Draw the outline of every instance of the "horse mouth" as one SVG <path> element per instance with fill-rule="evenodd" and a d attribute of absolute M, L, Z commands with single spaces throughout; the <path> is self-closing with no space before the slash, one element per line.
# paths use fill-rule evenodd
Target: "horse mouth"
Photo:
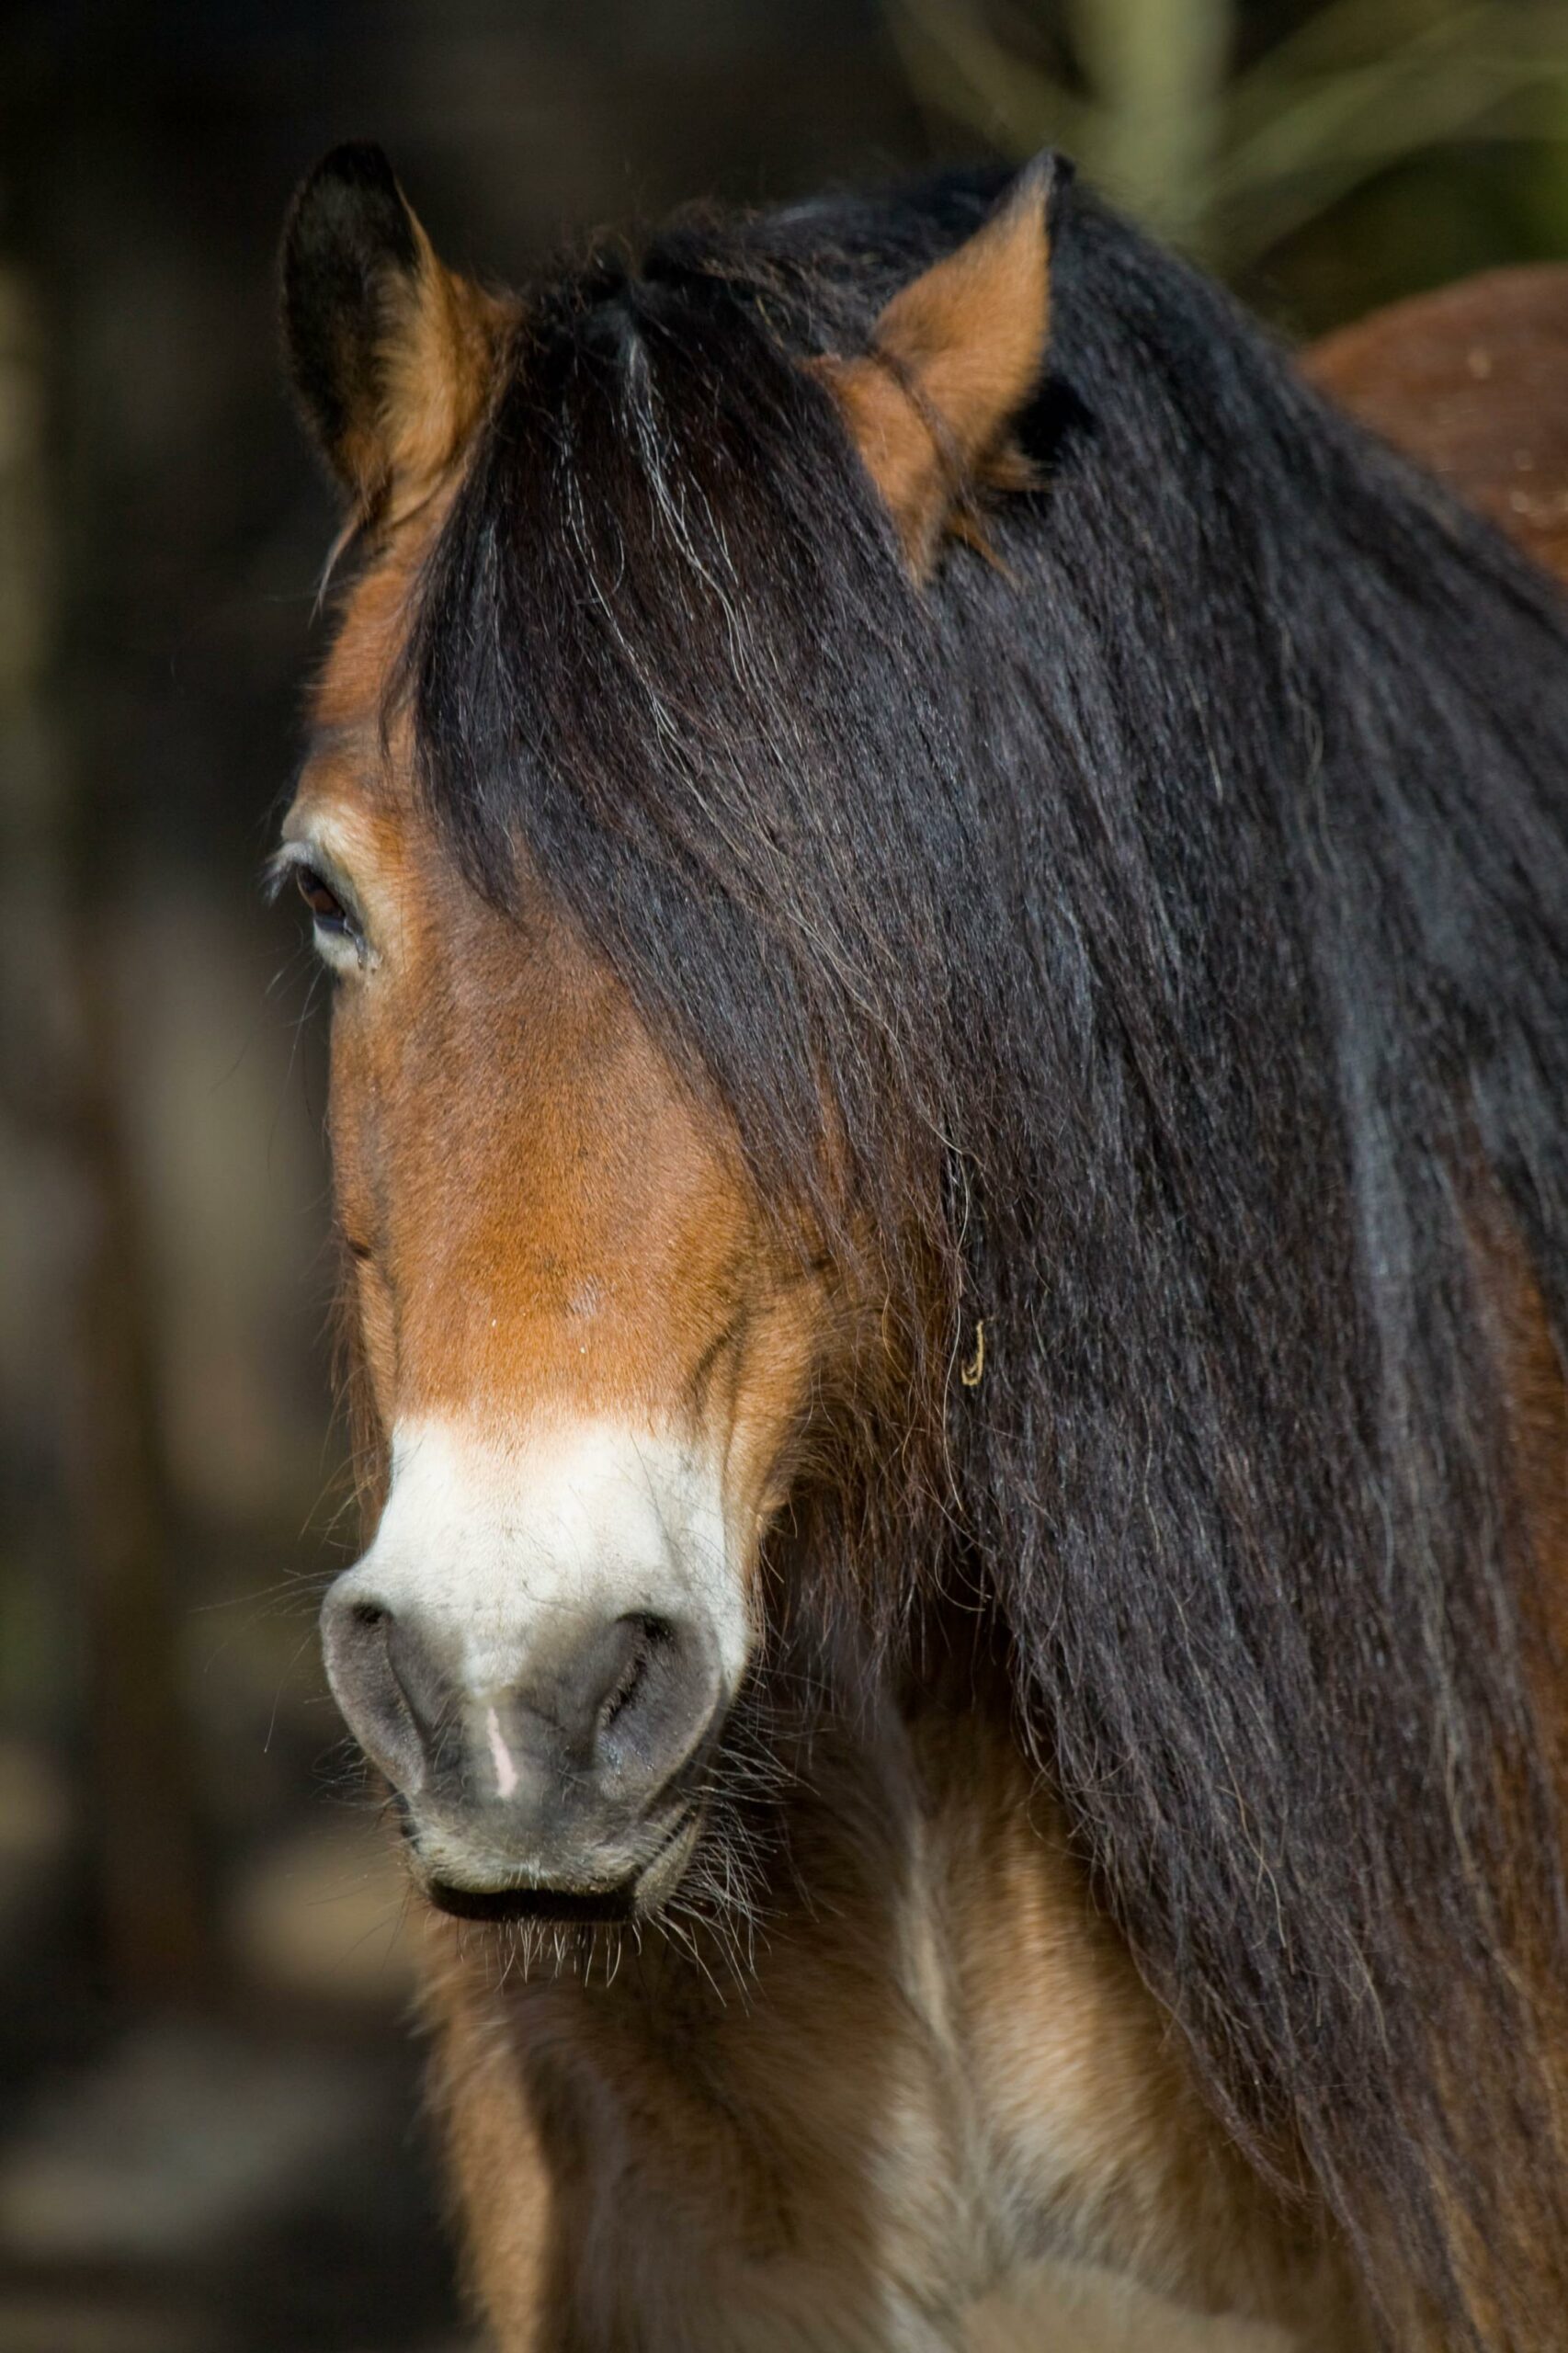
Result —
<path fill-rule="evenodd" d="M 426 1896 L 436 1908 L 459 1919 L 495 1924 L 587 1927 L 626 1925 L 654 1913 L 678 1882 L 695 1842 L 702 1809 L 695 1800 L 680 1809 L 647 1859 L 619 1879 L 599 1887 L 556 1885 L 531 1881 L 488 1888 L 463 1885 L 437 1872 L 419 1873 Z M 417 1850 L 418 1839 L 405 1817 L 403 1828 Z"/>
<path fill-rule="evenodd" d="M 440 1910 L 459 1919 L 494 1923 L 574 1926 L 623 1925 L 631 1921 L 636 1912 L 639 1880 L 632 1877 L 611 1888 L 586 1892 L 546 1887 L 527 1887 L 488 1892 L 465 1889 L 437 1879 L 427 1883 L 429 1900 Z"/>

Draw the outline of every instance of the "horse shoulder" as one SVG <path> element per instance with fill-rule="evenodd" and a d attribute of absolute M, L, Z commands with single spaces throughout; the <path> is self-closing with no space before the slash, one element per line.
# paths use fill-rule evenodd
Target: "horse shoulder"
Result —
<path fill-rule="evenodd" d="M 1540 265 L 1495 270 L 1388 307 L 1321 340 L 1303 355 L 1302 369 L 1313 384 L 1380 436 L 1437 475 L 1459 498 L 1486 514 L 1549 571 L 1568 579 L 1568 265 Z"/>

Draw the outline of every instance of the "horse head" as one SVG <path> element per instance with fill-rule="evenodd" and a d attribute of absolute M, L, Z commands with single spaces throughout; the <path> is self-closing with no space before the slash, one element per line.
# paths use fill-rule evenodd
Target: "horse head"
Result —
<path fill-rule="evenodd" d="M 530 315 L 446 270 L 375 150 L 333 155 L 301 190 L 284 245 L 285 322 L 295 381 L 313 431 L 347 494 L 358 564 L 313 701 L 311 742 L 277 865 L 308 905 L 316 949 L 335 977 L 330 1120 L 338 1219 L 351 1267 L 352 1313 L 386 1496 L 369 1552 L 332 1586 L 324 1615 L 327 1666 L 342 1712 L 399 1795 L 422 1883 L 448 1909 L 585 1918 L 644 1911 L 677 1882 L 699 1834 L 715 1746 L 764 1629 L 762 1552 L 846 1388 L 908 1386 L 910 1349 L 893 1333 L 831 1106 L 820 1124 L 815 1203 L 760 1186 L 730 1105 L 662 1039 L 517 836 L 476 876 L 422 789 L 416 660 L 475 441 L 507 381 L 530 382 Z M 1048 175 L 1036 167 L 970 239 L 890 299 L 864 353 L 818 355 L 801 366 L 801 401 L 840 468 L 846 424 L 891 527 L 884 561 L 927 572 L 949 525 L 977 530 L 973 487 L 1027 477 L 1007 429 L 1040 372 L 1048 317 Z"/>

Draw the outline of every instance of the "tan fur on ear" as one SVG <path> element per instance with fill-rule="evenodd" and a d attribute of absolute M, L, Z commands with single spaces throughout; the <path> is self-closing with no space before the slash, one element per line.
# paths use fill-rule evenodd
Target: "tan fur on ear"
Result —
<path fill-rule="evenodd" d="M 1014 420 L 1040 381 L 1050 327 L 1050 237 L 1048 206 L 1055 167 L 1046 157 L 1027 167 L 991 218 L 960 246 L 901 290 L 883 309 L 866 354 L 849 359 L 827 356 L 810 364 L 832 393 L 898 531 L 910 568 L 920 580 L 929 575 L 945 532 L 983 546 L 977 509 L 981 491 L 1028 488 L 1034 473 L 1011 437 Z"/>
<path fill-rule="evenodd" d="M 394 525 L 424 504 L 470 435 L 488 396 L 497 348 L 508 316 L 503 304 L 439 262 L 421 224 L 414 221 L 419 263 L 413 273 L 390 279 L 385 291 L 386 329 L 381 355 L 381 397 L 367 460 L 380 468 L 381 486 L 375 496 L 381 519 Z M 369 466 L 361 479 L 375 484 Z"/>

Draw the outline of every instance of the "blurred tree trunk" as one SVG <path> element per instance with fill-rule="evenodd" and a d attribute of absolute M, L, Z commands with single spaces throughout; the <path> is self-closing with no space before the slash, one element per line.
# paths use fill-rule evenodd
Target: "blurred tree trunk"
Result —
<path fill-rule="evenodd" d="M 1223 134 L 1223 104 L 1234 44 L 1236 0 L 1070 0 L 1065 14 L 1073 44 L 1101 108 L 1102 141 L 1096 165 L 1117 199 L 1160 233 L 1190 244 L 1202 244 L 1210 188 Z"/>
<path fill-rule="evenodd" d="M 56 1455 L 66 1537 L 77 1571 L 79 1689 L 89 1763 L 77 1810 L 107 1972 L 117 1992 L 156 2000 L 193 1991 L 207 1974 L 208 1947 L 187 1730 L 181 1714 L 169 1532 L 159 1469 L 150 1328 L 141 1275 L 138 1206 L 120 1116 L 111 938 L 93 819 L 60 700 L 58 550 L 49 482 L 44 354 L 36 313 L 18 274 L 0 264 L 0 830 L 6 918 L 0 947 L 0 1086 L 20 1136 L 57 1174 L 74 1254 L 37 1354 L 41 1375 L 58 1369 Z"/>

